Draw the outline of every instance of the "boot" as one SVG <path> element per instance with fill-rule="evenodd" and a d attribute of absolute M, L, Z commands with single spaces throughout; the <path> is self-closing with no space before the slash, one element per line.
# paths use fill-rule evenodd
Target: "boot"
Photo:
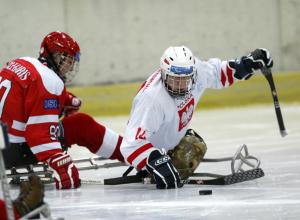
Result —
<path fill-rule="evenodd" d="M 19 200 L 20 201 L 29 193 L 30 189 L 30 183 L 27 181 L 23 181 L 22 183 L 21 181 L 20 187 L 20 191 L 18 196 L 16 200 Z"/>
<path fill-rule="evenodd" d="M 29 184 L 26 184 L 20 185 L 20 193 L 18 197 L 13 203 L 16 209 L 21 216 L 23 216 L 27 214 L 31 211 L 37 208 L 43 204 L 44 192 L 44 187 L 38 176 L 33 176 L 29 177 L 29 182 L 26 182 Z M 27 185 L 29 185 L 29 191 Z"/>

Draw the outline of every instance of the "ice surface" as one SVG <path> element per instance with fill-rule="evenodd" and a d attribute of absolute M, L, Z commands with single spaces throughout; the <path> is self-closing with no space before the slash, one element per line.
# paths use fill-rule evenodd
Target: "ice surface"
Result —
<path fill-rule="evenodd" d="M 180 189 L 168 190 L 156 190 L 154 185 L 132 184 L 113 186 L 95 185 L 85 184 L 79 189 L 74 190 L 58 191 L 51 185 L 46 187 L 46 202 L 50 205 L 53 217 L 62 217 L 66 219 L 180 219 L 294 219 L 300 219 L 300 105 L 281 105 L 281 106 L 288 134 L 284 139 L 280 135 L 274 110 L 272 105 L 230 109 L 226 109 L 196 112 L 191 126 L 204 138 L 208 147 L 206 157 L 211 158 L 232 156 L 241 144 L 247 144 L 250 154 L 257 156 L 262 160 L 261 166 L 265 172 L 265 177 L 255 180 L 227 186 L 199 186 L 187 185 Z M 86 179 L 96 179 L 120 176 L 126 168 L 117 168 L 85 171 L 81 171 L 81 178 Z M 122 134 L 125 128 L 128 117 L 116 117 L 112 118 L 98 118 L 99 122 Z M 213 172 L 227 174 L 231 173 L 229 163 L 202 163 L 196 171 L 201 172 Z M 86 150 L 80 147 L 72 147 L 71 152 L 73 158 L 79 158 L 91 156 Z M 213 195 L 199 195 L 199 189 L 212 189 Z M 17 190 L 12 188 L 12 195 L 17 196 Z"/>

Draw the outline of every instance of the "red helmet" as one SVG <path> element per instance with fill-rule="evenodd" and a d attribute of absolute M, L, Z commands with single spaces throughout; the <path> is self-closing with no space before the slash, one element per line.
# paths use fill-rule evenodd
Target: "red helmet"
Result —
<path fill-rule="evenodd" d="M 62 53 L 66 53 L 77 58 L 79 52 L 80 55 L 80 48 L 76 41 L 71 37 L 67 34 L 63 32 L 56 31 L 48 34 L 43 40 L 41 44 L 40 52 L 40 56 L 47 58 L 50 52 L 51 53 L 58 53 L 56 52 Z"/>
<path fill-rule="evenodd" d="M 47 62 L 49 67 L 53 69 L 64 81 L 70 81 L 70 76 L 74 76 L 74 72 L 78 72 L 78 64 L 80 60 L 80 48 L 76 41 L 71 37 L 67 34 L 63 32 L 56 31 L 50 33 L 46 35 L 42 42 L 39 54 L 41 59 Z M 72 67 L 67 68 L 65 64 L 67 59 L 68 57 L 68 62 L 70 65 L 70 58 L 72 61 L 73 62 Z M 77 70 L 75 71 L 75 65 L 76 63 Z M 69 73 L 73 72 L 72 74 Z"/>

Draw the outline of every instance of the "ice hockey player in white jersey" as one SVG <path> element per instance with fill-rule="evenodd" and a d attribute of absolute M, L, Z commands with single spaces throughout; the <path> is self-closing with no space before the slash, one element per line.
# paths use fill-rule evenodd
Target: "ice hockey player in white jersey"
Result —
<path fill-rule="evenodd" d="M 144 83 L 135 97 L 133 103 L 130 116 L 120 149 L 125 161 L 139 170 L 146 170 L 155 177 L 156 187 L 160 189 L 182 187 L 182 182 L 176 168 L 175 168 L 166 152 L 175 148 L 186 133 L 189 127 L 195 109 L 204 91 L 209 88 L 216 89 L 220 89 L 228 87 L 237 81 L 251 78 L 254 71 L 264 67 L 272 67 L 273 61 L 267 49 L 257 49 L 248 55 L 235 60 L 223 61 L 217 58 L 210 59 L 207 61 L 203 61 L 194 56 L 190 49 L 184 46 L 166 48 L 160 60 L 160 68 L 151 75 Z M 254 53 L 259 55 L 254 57 Z"/>

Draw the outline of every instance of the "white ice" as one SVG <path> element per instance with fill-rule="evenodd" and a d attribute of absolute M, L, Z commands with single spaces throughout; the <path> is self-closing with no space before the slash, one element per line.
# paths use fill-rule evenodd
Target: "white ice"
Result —
<path fill-rule="evenodd" d="M 79 189 L 74 190 L 58 191 L 51 185 L 46 187 L 45 200 L 50 206 L 53 218 L 62 217 L 66 219 L 179 219 L 277 219 L 300 219 L 300 105 L 286 105 L 282 104 L 281 108 L 288 134 L 284 139 L 280 135 L 273 105 L 218 110 L 200 111 L 195 113 L 191 127 L 195 129 L 205 140 L 208 147 L 207 158 L 212 158 L 232 156 L 241 144 L 247 144 L 250 153 L 260 158 L 262 162 L 261 166 L 265 172 L 265 177 L 255 180 L 227 186 L 203 186 L 187 185 L 180 189 L 166 190 L 156 190 L 154 185 L 133 184 L 110 186 L 85 184 Z M 80 172 L 82 179 L 96 179 L 119 176 L 127 169 L 123 167 Z M 99 122 L 122 134 L 129 116 L 124 117 L 98 118 Z M 225 174 L 231 173 L 229 163 L 202 163 L 196 171 L 201 172 L 213 172 Z M 72 147 L 71 152 L 73 158 L 88 157 L 92 155 L 81 147 Z M 198 193 L 200 189 L 212 189 L 213 194 L 202 196 Z M 17 196 L 17 188 L 12 188 L 12 195 Z"/>

